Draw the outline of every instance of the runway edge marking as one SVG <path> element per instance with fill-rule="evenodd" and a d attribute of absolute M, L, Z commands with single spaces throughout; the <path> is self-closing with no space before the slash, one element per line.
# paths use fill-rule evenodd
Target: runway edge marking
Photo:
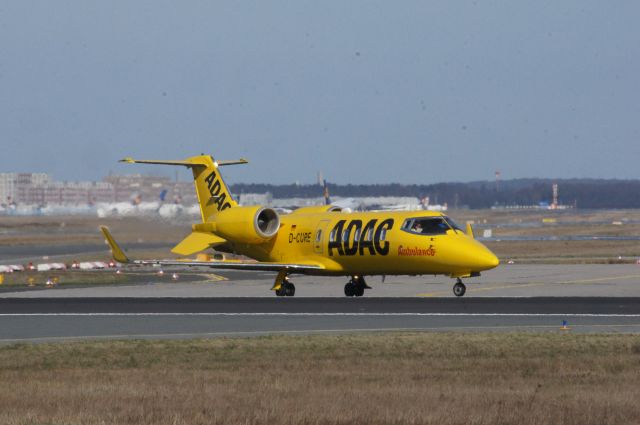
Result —
<path fill-rule="evenodd" d="M 617 317 L 640 318 L 640 314 L 617 314 L 583 313 L 444 313 L 440 312 L 426 313 L 353 313 L 346 312 L 342 313 L 312 313 L 296 312 L 292 313 L 278 312 L 261 312 L 254 313 L 248 312 L 244 313 L 238 312 L 177 312 L 115 313 L 101 312 L 103 313 L 0 313 L 0 318 L 5 317 L 113 317 L 121 316 L 126 317 L 147 316 L 151 317 L 172 316 L 248 316 L 298 316 L 302 317 L 315 316 L 323 317 L 326 316 L 353 316 L 357 317 L 378 316 L 382 317 L 389 316 L 408 316 L 441 317 L 453 316 L 458 317 Z"/>

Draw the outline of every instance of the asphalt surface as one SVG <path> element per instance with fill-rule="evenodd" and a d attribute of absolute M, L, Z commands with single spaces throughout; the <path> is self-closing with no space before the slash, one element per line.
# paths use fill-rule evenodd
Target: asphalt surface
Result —
<path fill-rule="evenodd" d="M 277 333 L 292 334 L 394 331 L 468 331 L 623 332 L 640 334 L 640 265 L 504 265 L 467 282 L 467 294 L 461 298 L 454 298 L 451 291 L 453 280 L 440 276 L 391 276 L 382 281 L 380 277 L 367 278 L 371 287 L 362 298 L 347 298 L 343 296 L 344 277 L 291 276 L 297 288 L 295 297 L 276 298 L 270 290 L 275 275 L 267 273 L 205 271 L 195 276 L 182 275 L 178 281 L 173 281 L 168 271 L 161 277 L 151 270 L 146 276 L 138 270 L 133 284 L 44 288 L 4 287 L 0 295 L 0 343 L 55 341 L 75 339 L 186 338 L 263 335 Z"/>
<path fill-rule="evenodd" d="M 484 273 L 481 277 L 466 279 L 467 292 L 464 298 L 481 297 L 569 297 L 578 296 L 601 297 L 640 297 L 640 265 L 628 264 L 600 265 L 596 264 L 578 265 L 553 265 L 543 264 L 533 265 L 505 264 Z M 0 289 L 0 298 L 9 297 L 81 297 L 171 297 L 176 298 L 193 297 L 197 298 L 220 297 L 274 297 L 271 289 L 276 273 L 199 269 L 193 268 L 188 271 L 175 269 L 180 276 L 177 282 L 172 280 L 173 269 L 166 269 L 164 276 L 158 277 L 153 269 L 143 275 L 136 269 L 123 271 L 130 276 L 133 284 L 92 286 L 80 285 L 66 286 L 64 274 L 60 274 L 61 286 L 52 289 L 42 287 L 48 275 L 43 273 L 37 287 L 3 285 Z M 365 292 L 365 297 L 453 297 L 452 288 L 454 280 L 444 276 L 387 276 L 383 281 L 381 276 L 366 277 L 367 283 L 373 288 Z M 291 281 L 296 285 L 296 297 L 344 297 L 343 287 L 348 278 L 291 275 Z M 111 269 L 103 273 L 115 273 Z"/>
<path fill-rule="evenodd" d="M 547 297 L 523 298 L 330 298 L 295 298 L 289 297 L 255 298 L 101 298 L 38 298 L 0 299 L 0 315 L 19 314 L 99 314 L 103 313 L 128 314 L 146 313 L 167 314 L 211 313 L 246 314 L 308 314 L 312 315 L 331 314 L 450 314 L 455 315 L 468 314 L 543 315 L 549 314 L 588 315 L 640 315 L 640 298 Z"/>
<path fill-rule="evenodd" d="M 0 343 L 56 341 L 74 339 L 185 338 L 260 335 L 278 333 L 326 333 L 392 331 L 499 331 L 606 332 L 640 332 L 640 298 L 584 298 L 578 297 L 544 298 L 365 298 L 134 298 L 21 298 L 0 300 Z"/>

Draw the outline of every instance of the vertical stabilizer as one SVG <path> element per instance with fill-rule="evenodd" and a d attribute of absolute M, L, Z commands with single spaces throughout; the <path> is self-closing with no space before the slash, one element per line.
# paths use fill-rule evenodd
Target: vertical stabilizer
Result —
<path fill-rule="evenodd" d="M 125 158 L 120 162 L 171 165 L 184 166 L 190 168 L 193 174 L 195 187 L 203 222 L 214 221 L 219 212 L 238 205 L 232 196 L 219 171 L 219 167 L 226 165 L 243 164 L 249 162 L 244 159 L 236 161 L 215 161 L 212 156 L 206 155 L 201 155 L 188 158 L 181 161 L 147 160 L 137 160 L 130 158 Z"/>

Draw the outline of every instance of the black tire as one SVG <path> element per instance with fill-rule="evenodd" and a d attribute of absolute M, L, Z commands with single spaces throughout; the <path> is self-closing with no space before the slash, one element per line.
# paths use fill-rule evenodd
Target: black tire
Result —
<path fill-rule="evenodd" d="M 463 283 L 457 282 L 453 287 L 453 292 L 455 296 L 460 297 L 464 295 L 466 291 L 466 287 Z"/>
<path fill-rule="evenodd" d="M 353 297 L 355 294 L 355 285 L 354 285 L 350 282 L 346 283 L 344 289 L 345 296 L 349 297 Z"/>
<path fill-rule="evenodd" d="M 285 295 L 288 296 L 294 296 L 295 294 L 295 288 L 294 284 L 290 283 L 286 283 L 288 284 L 284 285 L 285 291 Z"/>
<path fill-rule="evenodd" d="M 360 297 L 364 295 L 364 293 L 365 287 L 360 285 L 353 288 L 355 289 L 354 294 L 356 297 Z"/>
<path fill-rule="evenodd" d="M 275 290 L 275 295 L 281 297 L 286 295 L 286 291 L 284 287 L 284 285 L 283 284 L 280 288 Z"/>

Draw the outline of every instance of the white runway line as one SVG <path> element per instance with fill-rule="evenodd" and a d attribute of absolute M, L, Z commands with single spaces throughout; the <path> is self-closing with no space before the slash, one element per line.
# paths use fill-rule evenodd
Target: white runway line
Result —
<path fill-rule="evenodd" d="M 0 318 L 5 317 L 115 317 L 121 316 L 126 317 L 178 317 L 183 316 L 187 317 L 192 316 L 267 316 L 271 316 L 275 317 L 282 316 L 299 316 L 304 317 L 317 316 L 321 317 L 334 316 L 349 316 L 361 317 L 374 316 L 378 317 L 397 316 L 453 317 L 595 317 L 604 318 L 608 317 L 617 318 L 621 317 L 634 318 L 640 318 L 640 314 L 608 314 L 586 313 L 307 313 L 303 312 L 289 313 L 284 312 L 242 313 L 205 312 L 195 313 L 191 312 L 181 313 L 177 312 L 171 313 L 107 313 L 0 313 Z"/>

